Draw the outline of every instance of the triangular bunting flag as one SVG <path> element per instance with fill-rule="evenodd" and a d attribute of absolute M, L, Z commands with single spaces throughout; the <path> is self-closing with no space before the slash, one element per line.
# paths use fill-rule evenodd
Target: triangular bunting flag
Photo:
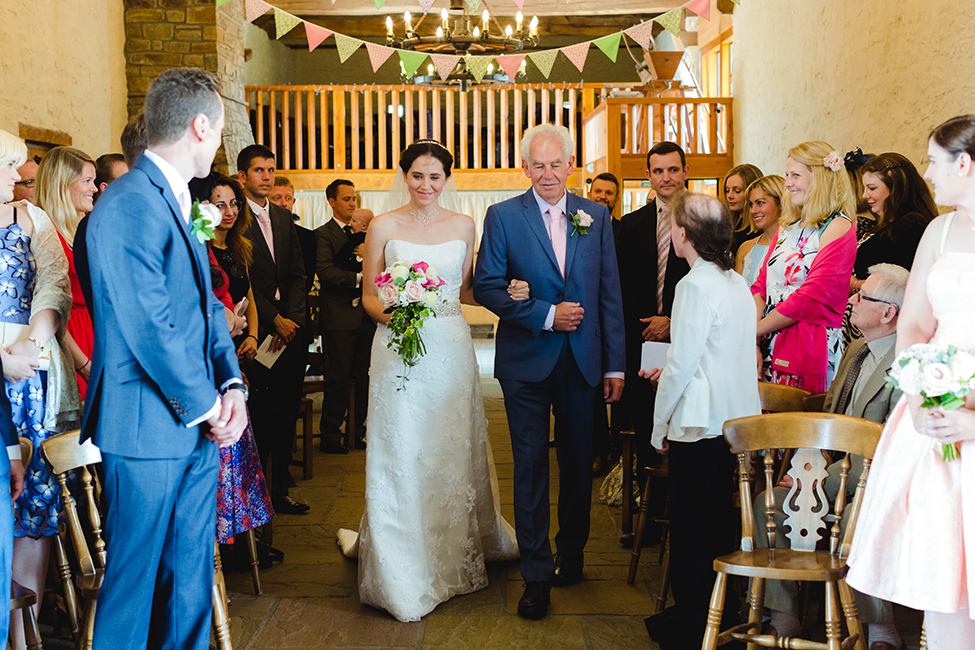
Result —
<path fill-rule="evenodd" d="M 469 14 L 476 15 L 481 2 L 481 0 L 465 0 Z"/>
<path fill-rule="evenodd" d="M 503 56 L 495 57 L 495 60 L 504 71 L 510 80 L 514 82 L 522 62 L 525 58 L 525 55 L 514 55 L 510 56 Z"/>
<path fill-rule="evenodd" d="M 476 57 L 468 55 L 465 58 L 467 69 L 473 77 L 476 83 L 480 83 L 487 72 L 488 67 L 491 63 L 492 57 L 488 57 L 484 56 Z"/>
<path fill-rule="evenodd" d="M 364 42 L 367 49 L 374 74 L 379 69 L 393 53 L 395 49 L 384 46 L 368 42 Z"/>
<path fill-rule="evenodd" d="M 453 55 L 436 55 L 430 55 L 434 65 L 442 81 L 446 82 L 450 74 L 452 73 L 461 57 Z"/>
<path fill-rule="evenodd" d="M 622 33 L 615 33 L 597 40 L 593 42 L 611 61 L 615 63 L 617 58 Z"/>
<path fill-rule="evenodd" d="M 412 77 L 426 58 L 427 54 L 419 52 L 403 50 L 396 50 L 404 66 L 405 72 L 407 77 Z"/>
<path fill-rule="evenodd" d="M 308 42 L 309 51 L 313 51 L 316 48 L 327 38 L 334 33 L 329 30 L 309 22 L 305 21 L 304 25 Z"/>
<path fill-rule="evenodd" d="M 375 4 L 377 10 L 381 9 L 384 4 L 385 4 L 385 0 L 374 0 L 374 4 Z"/>
<path fill-rule="evenodd" d="M 263 15 L 272 8 L 271 5 L 261 0 L 245 0 L 245 17 L 248 22 L 252 22 L 257 18 Z"/>
<path fill-rule="evenodd" d="M 520 11 L 521 9 L 522 11 L 525 0 L 513 0 Z"/>
<path fill-rule="evenodd" d="M 363 41 L 337 33 L 334 33 L 335 40 L 341 63 L 345 63 L 348 58 L 363 44 Z"/>
<path fill-rule="evenodd" d="M 682 13 L 682 8 L 678 7 L 653 19 L 653 21 L 658 23 L 662 26 L 674 36 L 679 38 L 680 32 Z"/>
<path fill-rule="evenodd" d="M 586 42 L 561 48 L 561 50 L 565 55 L 577 68 L 582 73 L 589 50 L 590 42 Z"/>
<path fill-rule="evenodd" d="M 625 30 L 624 33 L 635 41 L 644 49 L 649 49 L 650 42 L 652 38 L 652 22 L 641 22 L 641 23 Z"/>
<path fill-rule="evenodd" d="M 545 50 L 528 54 L 529 59 L 533 62 L 546 79 L 549 77 L 559 50 L 554 49 L 550 50 Z"/>
<path fill-rule="evenodd" d="M 418 0 L 418 3 L 422 10 L 424 15 L 428 13 L 432 7 L 435 0 Z"/>
<path fill-rule="evenodd" d="M 706 21 L 710 21 L 711 7 L 711 0 L 692 0 L 684 6 L 701 18 Z"/>
<path fill-rule="evenodd" d="M 218 8 L 230 1 L 231 0 L 217 0 L 216 3 L 216 5 Z"/>
<path fill-rule="evenodd" d="M 740 5 L 741 1 L 742 0 L 732 0 L 732 2 L 736 5 Z"/>
<path fill-rule="evenodd" d="M 276 38 L 279 39 L 289 32 L 301 22 L 303 22 L 295 16 L 274 7 L 274 14 L 276 33 Z"/>

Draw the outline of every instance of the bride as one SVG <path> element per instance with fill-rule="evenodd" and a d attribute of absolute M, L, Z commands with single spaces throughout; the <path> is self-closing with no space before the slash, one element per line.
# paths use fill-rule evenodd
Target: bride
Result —
<path fill-rule="evenodd" d="M 353 531 L 339 530 L 338 541 L 346 555 L 359 557 L 359 592 L 362 603 L 385 609 L 401 621 L 417 621 L 451 596 L 473 592 L 487 586 L 485 562 L 518 558 L 514 529 L 501 517 L 476 360 L 468 326 L 461 312 L 461 303 L 475 304 L 472 293 L 475 226 L 471 217 L 446 209 L 447 195 L 440 199 L 450 178 L 453 157 L 438 141 L 420 140 L 405 148 L 385 212 L 371 222 L 365 242 L 363 304 L 366 311 L 379 325 L 372 349 L 368 419 L 369 435 L 366 458 L 365 510 L 357 539 Z M 424 261 L 436 268 L 447 283 L 443 290 L 447 302 L 434 309 L 436 316 L 424 323 L 422 334 L 426 352 L 403 383 L 404 366 L 400 357 L 387 347 L 386 324 L 389 320 L 372 279 L 395 261 Z M 514 299 L 528 299 L 528 283 L 513 281 L 509 291 Z M 404 182 L 408 193 L 396 191 Z"/>

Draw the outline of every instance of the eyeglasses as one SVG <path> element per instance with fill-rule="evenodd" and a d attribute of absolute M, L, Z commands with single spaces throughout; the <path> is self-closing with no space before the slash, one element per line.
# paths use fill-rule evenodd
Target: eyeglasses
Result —
<path fill-rule="evenodd" d="M 28 188 L 33 187 L 35 184 L 36 179 L 27 179 L 25 180 L 17 181 L 13 184 L 17 185 L 21 185 Z"/>
<path fill-rule="evenodd" d="M 884 304 L 891 305 L 896 308 L 898 306 L 896 304 L 891 302 L 882 300 L 868 296 L 864 295 L 860 289 L 857 289 L 854 294 L 859 302 L 861 300 L 865 301 Z"/>

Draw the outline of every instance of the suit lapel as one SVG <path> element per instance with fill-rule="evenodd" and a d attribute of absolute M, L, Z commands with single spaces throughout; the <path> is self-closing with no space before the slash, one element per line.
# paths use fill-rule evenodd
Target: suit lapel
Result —
<path fill-rule="evenodd" d="M 537 238 L 542 248 L 546 253 L 556 272 L 561 276 L 561 271 L 559 267 L 551 241 L 533 192 L 530 188 L 523 196 L 524 215 L 530 227 Z"/>
<path fill-rule="evenodd" d="M 868 379 L 854 405 L 851 413 L 857 417 L 862 417 L 866 407 L 873 398 L 883 389 L 886 384 L 887 369 L 891 367 L 895 357 L 895 346 L 892 346 L 888 352 L 879 360 L 877 367 Z"/>
<path fill-rule="evenodd" d="M 275 253 L 274 257 L 276 270 L 279 281 L 285 274 L 287 270 L 286 265 L 288 258 L 288 248 L 287 243 L 290 239 L 287 224 L 284 217 L 271 207 L 273 204 L 268 203 L 269 216 L 272 230 Z"/>
<path fill-rule="evenodd" d="M 249 204 L 245 202 L 246 208 L 251 218 L 251 227 L 253 231 L 252 243 L 254 247 L 264 255 L 268 264 L 273 268 L 274 266 L 274 260 L 268 247 L 256 215 L 252 211 Z"/>
<path fill-rule="evenodd" d="M 573 229 L 569 215 L 579 209 L 579 202 L 578 197 L 566 190 L 566 212 L 565 216 L 566 222 L 566 248 L 565 271 L 565 277 L 568 278 L 577 248 L 583 235 L 577 232 L 575 236 L 569 237 Z"/>

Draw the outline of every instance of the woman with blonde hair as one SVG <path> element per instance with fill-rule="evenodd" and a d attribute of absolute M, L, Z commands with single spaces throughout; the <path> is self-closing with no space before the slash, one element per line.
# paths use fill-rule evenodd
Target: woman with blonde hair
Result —
<path fill-rule="evenodd" d="M 764 176 L 750 184 L 745 191 L 747 208 L 742 214 L 749 229 L 761 233 L 758 237 L 744 242 L 738 250 L 736 257 L 735 270 L 742 275 L 750 286 L 754 283 L 765 260 L 770 245 L 774 241 L 779 225 L 779 219 L 785 194 L 784 179 L 777 175 Z"/>
<path fill-rule="evenodd" d="M 68 272 L 72 293 L 72 304 L 70 318 L 67 323 L 68 332 L 65 341 L 76 371 L 80 395 L 84 399 L 91 363 L 90 359 L 94 343 L 92 322 L 79 281 L 74 262 L 73 243 L 78 225 L 82 218 L 93 209 L 94 196 L 97 192 L 95 163 L 87 154 L 73 147 L 61 146 L 52 149 L 43 157 L 38 169 L 35 205 L 45 211 L 54 225 L 68 263 Z"/>
<path fill-rule="evenodd" d="M 12 186 L 0 188 L 0 321 L 6 324 L 0 352 L 3 367 L 4 387 L 12 407 L 13 420 L 21 435 L 30 439 L 36 449 L 48 437 L 79 426 L 81 415 L 79 395 L 71 362 L 63 353 L 63 340 L 72 302 L 67 262 L 53 225 L 44 211 L 25 201 L 8 204 L 1 203 L 12 198 Z M 40 454 L 35 453 L 28 467 L 24 490 L 14 505 L 13 579 L 37 593 L 43 593 L 52 536 L 58 534 L 59 497 L 54 477 Z M 15 168 L 26 160 L 27 150 L 23 141 L 0 129 L 0 169 Z M 14 647 L 24 647 L 23 630 L 19 615 L 11 620 L 11 640 Z"/>
<path fill-rule="evenodd" d="M 757 332 L 765 361 L 763 369 L 763 380 L 798 387 L 814 393 L 825 392 L 836 373 L 836 367 L 843 351 L 842 323 L 856 251 L 855 202 L 850 182 L 838 153 L 826 141 L 805 142 L 790 150 L 786 165 L 785 187 L 788 199 L 783 204 L 778 235 L 752 288 L 759 317 Z"/>
<path fill-rule="evenodd" d="M 733 257 L 744 242 L 753 239 L 758 236 L 759 231 L 748 223 L 747 216 L 748 209 L 746 188 L 764 175 L 757 166 L 749 164 L 742 164 L 731 168 L 723 178 L 719 187 L 719 198 L 730 214 L 734 228 L 731 249 Z"/>

